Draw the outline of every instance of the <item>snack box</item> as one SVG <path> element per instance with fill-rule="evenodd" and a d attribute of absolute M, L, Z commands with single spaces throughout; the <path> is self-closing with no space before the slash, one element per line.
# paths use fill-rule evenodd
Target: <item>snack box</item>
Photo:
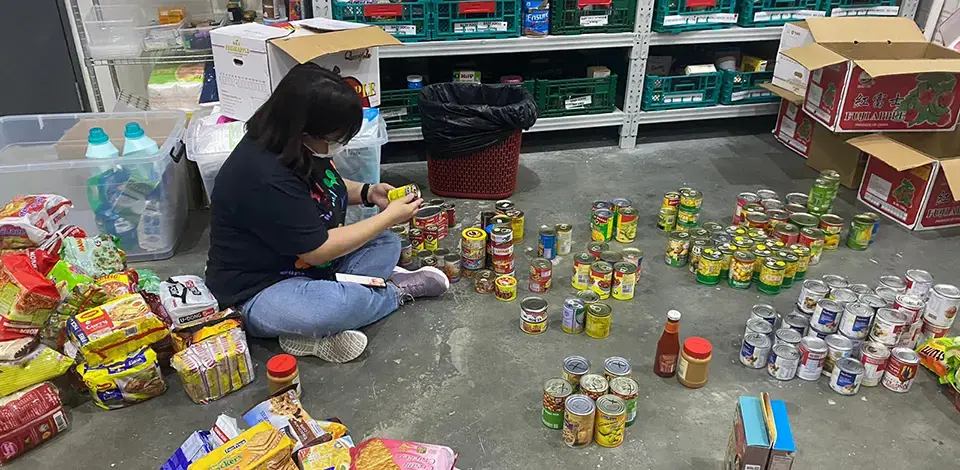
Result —
<path fill-rule="evenodd" d="M 188 470 L 252 470 L 297 469 L 292 460 L 293 441 L 282 432 L 267 422 L 261 422 L 242 433 L 222 446 L 218 447 L 190 465 Z"/>

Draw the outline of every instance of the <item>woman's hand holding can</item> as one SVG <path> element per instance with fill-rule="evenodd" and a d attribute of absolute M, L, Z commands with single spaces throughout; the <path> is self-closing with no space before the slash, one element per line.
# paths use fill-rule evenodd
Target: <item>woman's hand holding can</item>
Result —
<path fill-rule="evenodd" d="M 390 202 L 382 213 L 382 215 L 389 219 L 391 225 L 407 221 L 411 219 L 422 204 L 423 200 L 415 197 L 416 196 L 411 194 Z"/>

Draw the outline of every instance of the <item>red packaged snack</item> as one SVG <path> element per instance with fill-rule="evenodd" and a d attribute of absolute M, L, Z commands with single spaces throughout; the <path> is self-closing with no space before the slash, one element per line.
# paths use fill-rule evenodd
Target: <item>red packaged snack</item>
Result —
<path fill-rule="evenodd" d="M 42 276 L 47 276 L 59 260 L 59 255 L 51 253 L 41 249 L 35 248 L 31 248 L 26 250 L 24 254 L 27 256 L 30 263 Z"/>
<path fill-rule="evenodd" d="M 352 460 L 350 470 L 383 470 L 390 469 L 399 470 L 413 468 L 425 470 L 452 470 L 458 455 L 449 447 L 405 441 L 376 438 L 371 438 L 350 449 Z"/>
<path fill-rule="evenodd" d="M 48 382 L 43 382 L 8 396 L 0 398 L 0 466 L 43 443 L 67 429 L 68 423 L 56 388 Z"/>
<path fill-rule="evenodd" d="M 0 257 L 0 340 L 14 339 L 25 336 L 37 335 L 46 324 L 50 316 L 60 303 L 61 295 L 53 282 L 47 279 L 34 268 L 26 254 L 9 254 Z"/>
<path fill-rule="evenodd" d="M 21 195 L 16 197 L 0 209 L 0 249 L 11 249 L 37 247 L 56 231 L 72 206 L 72 202 L 62 196 L 54 195 Z"/>

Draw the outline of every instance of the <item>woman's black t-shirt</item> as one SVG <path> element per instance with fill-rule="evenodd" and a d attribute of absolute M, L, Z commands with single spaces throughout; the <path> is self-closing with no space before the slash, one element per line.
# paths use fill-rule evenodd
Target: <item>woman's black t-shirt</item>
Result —
<path fill-rule="evenodd" d="M 211 201 L 210 249 L 205 281 L 223 308 L 239 304 L 248 300 L 268 286 L 289 277 L 305 276 L 315 279 L 331 279 L 339 264 L 339 259 L 322 266 L 309 266 L 297 257 L 317 248 L 327 240 L 329 229 L 342 226 L 347 205 L 346 187 L 331 158 L 316 157 L 311 179 L 307 182 L 278 160 L 278 155 L 263 149 L 248 137 L 244 137 L 224 163 L 216 179 Z"/>

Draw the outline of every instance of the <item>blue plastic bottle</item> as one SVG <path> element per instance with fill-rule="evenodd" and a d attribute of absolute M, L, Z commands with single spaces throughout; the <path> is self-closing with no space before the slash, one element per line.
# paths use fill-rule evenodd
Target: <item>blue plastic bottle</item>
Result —
<path fill-rule="evenodd" d="M 88 136 L 88 145 L 85 157 L 91 159 L 110 159 L 119 157 L 119 151 L 111 142 L 103 129 L 99 127 L 95 127 L 90 129 Z"/>
<path fill-rule="evenodd" d="M 125 139 L 122 156 L 125 157 L 139 157 L 152 156 L 159 152 L 159 148 L 157 143 L 146 135 L 140 125 L 136 122 L 130 122 L 126 124 L 124 135 Z"/>

